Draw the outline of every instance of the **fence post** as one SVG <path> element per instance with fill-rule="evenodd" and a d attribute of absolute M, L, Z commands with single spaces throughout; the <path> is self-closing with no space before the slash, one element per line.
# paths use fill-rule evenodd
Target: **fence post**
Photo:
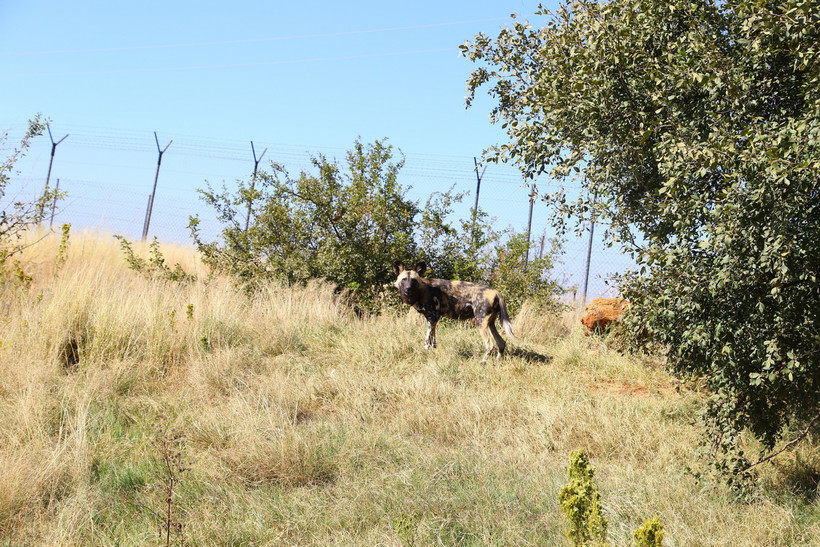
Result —
<path fill-rule="evenodd" d="M 475 203 L 472 216 L 472 231 L 475 236 L 475 246 L 478 247 L 479 237 L 475 232 L 478 214 L 479 199 L 480 187 L 481 181 L 487 168 L 486 164 L 479 175 L 477 159 L 478 158 L 474 157 L 474 168 L 477 181 L 476 188 Z"/>
<path fill-rule="evenodd" d="M 158 159 L 152 193 L 150 194 L 146 214 L 142 236 L 142 241 L 145 242 L 147 238 L 151 218 L 154 199 L 156 191 L 158 178 L 163 154 L 165 153 L 173 141 L 169 141 L 169 142 L 164 149 L 160 149 L 157 134 L 154 132 L 158 153 Z"/>
<path fill-rule="evenodd" d="M 47 194 L 49 186 L 50 178 L 55 154 L 57 145 L 64 141 L 69 135 L 67 134 L 58 141 L 56 143 L 53 139 L 49 124 L 46 125 L 52 145 L 50 160 L 44 190 L 43 197 Z M 39 212 L 41 215 L 44 213 L 43 204 L 41 203 L 39 207 Z"/>
<path fill-rule="evenodd" d="M 526 243 L 527 247 L 524 264 L 524 270 L 528 267 L 529 254 L 530 250 L 531 226 L 532 222 L 533 206 L 535 198 L 536 192 L 535 184 L 534 181 L 531 185 L 531 189 L 529 197 L 529 212 L 527 228 L 527 232 Z"/>
<path fill-rule="evenodd" d="M 474 215 L 477 215 L 479 202 L 480 185 L 484 174 L 486 172 L 487 166 L 485 165 L 480 175 L 478 169 L 477 157 L 474 157 L 474 170 L 476 174 L 477 181 L 475 202 L 474 209 Z"/>
<path fill-rule="evenodd" d="M 57 194 L 59 190 L 60 179 L 58 178 L 56 183 L 55 190 L 55 194 L 52 203 L 50 219 L 49 228 L 53 227 L 53 222 L 55 214 L 56 203 L 57 199 Z"/>
<path fill-rule="evenodd" d="M 597 201 L 597 191 L 595 191 L 593 199 L 593 211 L 590 226 L 590 232 L 588 244 L 586 266 L 585 271 L 584 286 L 582 296 L 582 307 L 585 307 L 586 303 L 590 268 L 592 248 L 593 239 L 595 224 L 595 220 L 594 207 Z"/>
<path fill-rule="evenodd" d="M 252 151 L 254 159 L 254 167 L 251 184 L 251 193 L 254 191 L 257 174 L 258 166 L 260 162 L 264 156 L 268 148 L 265 148 L 257 160 L 253 142 L 252 140 L 251 142 Z M 249 196 L 248 207 L 245 226 L 245 231 L 247 232 L 249 226 L 249 221 L 252 207 L 252 203 Z"/>

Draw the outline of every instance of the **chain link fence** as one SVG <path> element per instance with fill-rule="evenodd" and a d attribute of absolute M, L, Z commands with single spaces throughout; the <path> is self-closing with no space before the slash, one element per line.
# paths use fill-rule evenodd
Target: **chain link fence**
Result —
<path fill-rule="evenodd" d="M 311 157 L 320 153 L 341 163 L 345 161 L 346 149 L 334 148 L 316 149 L 308 146 L 192 137 L 88 128 L 72 128 L 52 158 L 52 144 L 47 137 L 35 139 L 27 156 L 20 161 L 0 205 L 4 207 L 13 202 L 36 199 L 43 191 L 50 165 L 50 184 L 67 193 L 54 210 L 53 224 L 71 223 L 74 229 L 92 229 L 140 240 L 145 226 L 149 201 L 153 200 L 148 237 L 176 243 L 190 243 L 189 217 L 199 215 L 202 234 L 207 240 L 219 237 L 220 226 L 214 214 L 199 198 L 199 191 L 209 184 L 217 189 L 235 190 L 238 180 L 250 180 L 260 150 L 266 151 L 260 170 L 273 161 L 285 166 L 292 177 L 312 169 Z M 611 276 L 632 266 L 631 260 L 616 249 L 607 247 L 603 239 L 604 226 L 596 225 L 589 255 L 589 279 L 585 277 L 589 247 L 589 234 L 570 235 L 564 242 L 552 275 L 566 288 L 565 300 L 580 306 L 586 281 L 586 301 L 603 296 L 617 296 L 617 290 L 609 281 Z M 423 205 L 431 193 L 451 189 L 466 194 L 455 214 L 466 218 L 474 205 L 477 177 L 473 157 L 406 154 L 398 182 L 407 190 L 407 197 Z M 480 165 L 480 207 L 489 214 L 496 229 L 510 228 L 519 233 L 526 232 L 529 221 L 530 185 L 524 184 L 516 170 L 507 166 L 491 164 L 486 167 Z M 552 233 L 545 205 L 536 200 L 531 221 L 532 253 L 548 252 Z M 14 142 L 11 134 L 2 152 L 5 158 Z M 154 181 L 157 190 L 152 197 Z"/>

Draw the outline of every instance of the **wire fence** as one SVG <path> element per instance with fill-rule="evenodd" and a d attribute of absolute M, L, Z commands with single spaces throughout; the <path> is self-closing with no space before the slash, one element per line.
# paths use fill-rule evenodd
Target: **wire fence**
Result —
<path fill-rule="evenodd" d="M 34 140 L 27 156 L 18 162 L 5 196 L 0 198 L 0 206 L 5 207 L 14 202 L 36 199 L 48 184 L 67 193 L 58 204 L 53 219 L 54 226 L 70 222 L 75 229 L 93 229 L 122 235 L 135 240 L 147 235 L 167 242 L 190 243 L 189 220 L 192 215 L 199 215 L 202 235 L 209 240 L 219 238 L 221 227 L 214 213 L 200 199 L 200 190 L 209 184 L 217 188 L 235 189 L 239 180 L 249 181 L 256 165 L 262 171 L 269 160 L 284 165 L 292 176 L 312 169 L 311 158 L 319 153 L 343 163 L 347 149 L 221 139 L 193 136 L 81 127 L 71 127 L 56 147 L 54 138 L 42 137 Z M 479 206 L 490 215 L 495 227 L 524 233 L 530 224 L 533 257 L 540 252 L 547 252 L 552 232 L 546 208 L 540 201 L 535 201 L 530 218 L 530 188 L 515 169 L 501 165 L 476 166 L 472 157 L 407 153 L 398 179 L 408 198 L 423 204 L 433 192 L 453 189 L 466 195 L 453 214 L 463 218 L 469 215 L 480 182 Z M 591 243 L 588 232 L 569 236 L 563 244 L 552 274 L 566 290 L 566 301 L 580 304 L 587 284 L 587 301 L 597 297 L 617 295 L 617 289 L 608 283 L 612 275 L 629 268 L 633 262 L 617 250 L 606 246 L 603 239 L 604 226 L 596 225 Z M 14 130 L 8 128 L 9 138 L 0 151 L 6 158 L 13 145 Z M 261 149 L 265 151 L 264 162 L 259 162 Z M 589 278 L 585 276 L 589 260 Z"/>

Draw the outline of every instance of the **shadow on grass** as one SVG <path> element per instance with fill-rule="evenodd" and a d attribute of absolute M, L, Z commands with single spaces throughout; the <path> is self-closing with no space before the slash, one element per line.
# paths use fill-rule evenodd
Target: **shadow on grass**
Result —
<path fill-rule="evenodd" d="M 516 346 L 512 349 L 509 345 L 504 357 L 501 361 L 497 360 L 495 350 L 487 359 L 486 363 L 497 363 L 512 358 L 518 358 L 528 363 L 545 364 L 552 362 L 553 358 L 533 350 Z M 477 345 L 462 345 L 456 349 L 456 353 L 463 360 L 480 359 L 484 357 L 484 352 L 483 347 Z"/>
<path fill-rule="evenodd" d="M 820 497 L 820 470 L 816 461 L 806 461 L 798 456 L 795 461 L 781 470 L 784 476 L 784 484 L 787 489 L 807 502 L 812 502 Z"/>
<path fill-rule="evenodd" d="M 508 356 L 521 359 L 530 363 L 545 364 L 552 362 L 553 358 L 549 356 L 526 348 L 516 347 L 507 352 Z"/>

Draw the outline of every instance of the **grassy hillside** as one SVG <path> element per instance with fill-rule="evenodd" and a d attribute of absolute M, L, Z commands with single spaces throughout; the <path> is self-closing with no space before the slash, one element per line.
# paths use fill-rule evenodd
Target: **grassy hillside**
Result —
<path fill-rule="evenodd" d="M 698 432 L 694 420 L 707 395 L 679 387 L 655 364 L 625 358 L 579 332 L 576 316 L 549 318 L 522 312 L 513 322 L 519 340 L 508 359 L 481 365 L 482 345 L 478 331 L 465 325 L 441 324 L 438 350 L 423 350 L 424 323 L 415 312 L 362 320 L 355 317 L 320 283 L 302 289 L 272 286 L 251 300 L 222 280 L 181 284 L 154 280 L 127 269 L 114 239 L 73 234 L 65 264 L 55 273 L 58 238 L 49 238 L 29 249 L 19 264 L 32 281 L 10 274 L 0 286 L 0 545 L 164 545 L 163 524 L 174 523 L 171 538 L 193 545 L 566 545 L 565 522 L 557 504 L 571 450 L 585 449 L 594 465 L 612 545 L 630 545 L 633 530 L 654 514 L 666 526 L 665 545 L 820 545 L 817 444 L 808 443 L 763 470 L 763 487 L 756 502 L 738 502 L 725 488 L 698 484 L 684 468 L 693 464 Z M 180 262 L 188 272 L 203 274 L 192 251 L 182 248 L 163 248 L 168 263 Z M 168 479 L 175 480 L 168 512 Z"/>

